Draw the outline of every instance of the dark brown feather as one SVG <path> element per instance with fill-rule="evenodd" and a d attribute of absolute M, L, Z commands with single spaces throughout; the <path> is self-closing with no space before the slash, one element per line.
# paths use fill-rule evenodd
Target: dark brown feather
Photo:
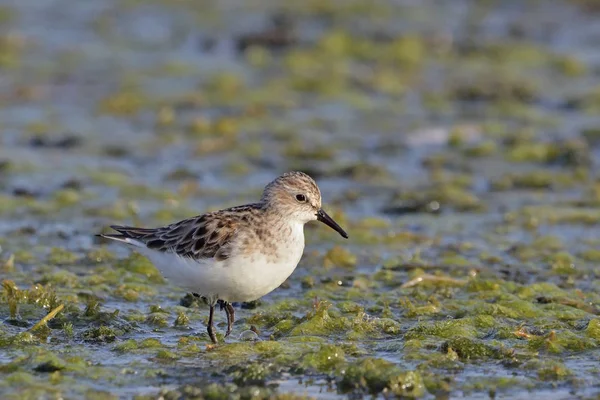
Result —
<path fill-rule="evenodd" d="M 198 260 L 203 259 L 214 258 L 219 261 L 225 260 L 231 256 L 231 243 L 236 234 L 238 225 L 243 217 L 248 217 L 248 213 L 255 216 L 262 211 L 261 204 L 257 203 L 196 216 L 167 226 L 153 229 L 122 226 L 110 226 L 125 238 L 130 238 L 141 242 L 151 249 L 163 252 L 174 252 L 181 256 Z"/>

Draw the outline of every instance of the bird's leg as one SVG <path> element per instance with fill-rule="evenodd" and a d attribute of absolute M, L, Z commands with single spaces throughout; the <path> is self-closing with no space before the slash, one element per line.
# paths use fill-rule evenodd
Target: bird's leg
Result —
<path fill-rule="evenodd" d="M 213 320 L 215 305 L 216 304 L 212 303 L 210 304 L 209 305 L 210 309 L 209 310 L 209 319 L 207 327 L 207 331 L 209 336 L 211 340 L 214 344 L 218 344 L 218 342 L 215 333 L 213 324 Z"/>
<path fill-rule="evenodd" d="M 227 330 L 225 336 L 226 337 L 228 337 L 232 330 L 233 325 L 235 318 L 235 312 L 233 306 L 228 302 L 223 300 L 219 300 L 218 299 L 217 304 L 219 304 L 220 311 L 225 310 L 227 318 Z"/>
<path fill-rule="evenodd" d="M 231 303 L 227 302 L 225 304 L 225 309 L 227 316 L 227 330 L 225 336 L 226 337 L 230 336 L 235 319 L 235 311 Z"/>

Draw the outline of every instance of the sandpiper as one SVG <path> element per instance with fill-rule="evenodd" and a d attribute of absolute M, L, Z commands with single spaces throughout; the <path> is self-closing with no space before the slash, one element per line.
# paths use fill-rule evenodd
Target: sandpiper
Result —
<path fill-rule="evenodd" d="M 210 308 L 207 331 L 212 343 L 217 343 L 213 322 L 214 309 L 218 303 L 226 311 L 227 321 L 226 338 L 231 333 L 235 315 L 231 302 L 246 302 L 255 300 L 269 293 L 281 285 L 295 270 L 304 250 L 304 225 L 309 221 L 318 220 L 333 228 L 344 238 L 348 238 L 347 234 L 321 207 L 321 193 L 315 181 L 303 172 L 289 172 L 280 176 L 266 186 L 259 202 L 230 208 L 197 216 L 159 228 L 140 228 L 114 225 L 110 226 L 119 234 L 103 234 L 99 236 L 136 246 L 142 254 L 148 257 L 169 281 L 205 299 Z"/>

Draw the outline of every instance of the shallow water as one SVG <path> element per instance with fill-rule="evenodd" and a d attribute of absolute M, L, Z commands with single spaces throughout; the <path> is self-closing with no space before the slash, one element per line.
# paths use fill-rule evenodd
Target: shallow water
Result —
<path fill-rule="evenodd" d="M 0 392 L 3 398 L 77 397 L 114 398 L 258 398 L 289 394 L 318 398 L 398 397 L 441 398 L 593 398 L 599 394 L 600 341 L 599 250 L 600 193 L 596 174 L 600 152 L 600 68 L 598 3 L 591 0 L 551 2 L 401 1 L 311 2 L 282 6 L 279 2 L 257 1 L 241 6 L 236 2 L 38 1 L 0 1 L 0 275 L 4 283 L 0 298 Z M 266 183 L 291 168 L 307 171 L 319 181 L 326 208 L 351 235 L 347 242 L 324 226 L 307 225 L 305 257 L 287 283 L 254 305 L 235 305 L 238 318 L 232 338 L 212 349 L 205 333 L 207 306 L 197 303 L 183 305 L 185 292 L 163 281 L 153 267 L 128 249 L 93 237 L 112 223 L 156 226 L 222 207 L 255 201 Z M 43 328 L 26 332 L 60 303 L 66 307 Z M 254 325 L 261 342 L 241 342 L 239 336 Z M 292 31 L 273 30 L 273 19 L 291 21 Z M 219 313 L 217 330 L 224 332 L 225 316 Z"/>

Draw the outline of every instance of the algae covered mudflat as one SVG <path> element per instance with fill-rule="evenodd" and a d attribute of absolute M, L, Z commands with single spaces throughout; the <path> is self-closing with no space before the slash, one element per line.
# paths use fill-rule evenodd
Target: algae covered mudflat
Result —
<path fill-rule="evenodd" d="M 420 398 L 597 398 L 600 369 L 600 187 L 597 172 L 600 150 L 600 9 L 598 1 L 310 1 L 306 2 L 126 1 L 83 2 L 62 0 L 55 2 L 1 2 L 0 7 L 0 249 L 0 397 L 9 399 L 66 398 L 210 399 L 233 398 L 356 398 L 362 396 Z M 224 345 L 212 347 L 205 332 L 207 306 L 166 281 L 145 257 L 93 237 L 113 223 L 155 226 L 219 208 L 257 200 L 263 186 L 282 171 L 301 169 L 317 179 L 330 213 L 351 235 L 347 242 L 316 223 L 306 227 L 306 251 L 298 269 L 282 287 L 255 303 L 236 305 L 237 326 Z M 225 315 L 219 314 L 216 330 L 224 332 Z"/>

